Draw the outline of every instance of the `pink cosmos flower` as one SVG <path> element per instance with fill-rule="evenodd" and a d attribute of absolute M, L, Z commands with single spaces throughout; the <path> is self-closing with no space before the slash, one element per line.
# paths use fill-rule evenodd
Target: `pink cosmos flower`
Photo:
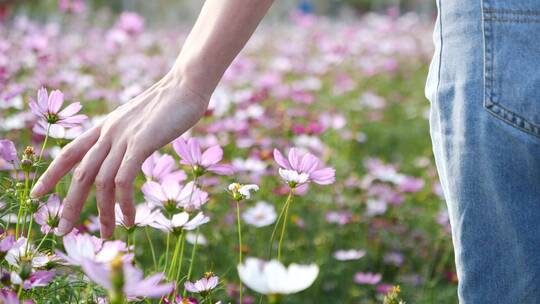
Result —
<path fill-rule="evenodd" d="M 49 124 L 58 124 L 67 127 L 73 127 L 80 124 L 86 120 L 88 116 L 80 114 L 76 115 L 82 108 L 81 104 L 77 102 L 71 104 L 61 111 L 60 110 L 64 102 L 64 96 L 62 92 L 58 90 L 53 90 L 49 96 L 47 90 L 43 87 L 38 90 L 37 102 L 32 100 L 29 105 L 32 112 L 36 115 L 42 118 Z"/>
<path fill-rule="evenodd" d="M 193 210 L 200 209 L 200 207 L 208 201 L 208 194 L 197 187 L 194 182 L 190 182 L 186 185 L 183 188 L 178 181 L 167 179 L 160 183 L 150 181 L 146 182 L 141 189 L 145 197 L 148 202 L 159 206 L 163 206 L 165 209 L 174 211 L 175 208 L 183 208 L 187 210 Z"/>
<path fill-rule="evenodd" d="M 54 124 L 50 125 L 45 121 L 38 121 L 34 126 L 32 130 L 35 134 L 39 134 L 45 136 L 47 135 L 47 129 L 49 132 L 49 136 L 53 138 L 60 139 L 65 139 L 70 140 L 74 139 L 83 133 L 84 129 L 80 126 L 70 127 L 65 127 L 58 124 Z"/>
<path fill-rule="evenodd" d="M 0 239 L 0 253 L 5 253 L 9 251 L 13 246 L 15 243 L 15 237 L 12 235 L 3 235 Z"/>
<path fill-rule="evenodd" d="M 382 275 L 369 272 L 363 273 L 365 272 L 357 272 L 354 277 L 354 281 L 359 284 L 374 285 L 380 282 L 382 278 Z"/>
<path fill-rule="evenodd" d="M 196 174 L 200 176 L 206 171 L 209 171 L 221 175 L 231 175 L 234 171 L 232 166 L 228 165 L 218 164 L 223 158 L 223 149 L 218 145 L 211 146 L 203 152 L 197 139 L 193 138 L 189 138 L 187 142 L 181 137 L 180 137 L 173 142 L 173 147 L 176 152 L 181 158 L 180 163 L 191 166 Z"/>
<path fill-rule="evenodd" d="M 47 286 L 50 281 L 54 278 L 56 272 L 52 271 L 39 270 L 31 273 L 27 279 L 23 280 L 17 273 L 13 271 L 10 276 L 11 283 L 17 285 L 22 285 L 23 289 L 28 290 L 37 287 L 43 287 Z"/>
<path fill-rule="evenodd" d="M 122 290 L 126 297 L 133 299 L 139 297 L 158 298 L 168 294 L 173 290 L 175 284 L 171 283 L 161 284 L 165 277 L 165 275 L 161 273 L 156 274 L 146 278 L 143 277 L 143 272 L 135 267 L 129 262 L 125 262 L 120 265 L 124 283 L 122 287 Z M 81 266 L 85 274 L 93 281 L 110 291 L 114 288 L 113 285 L 112 280 L 114 268 L 107 264 L 93 262 L 86 259 Z"/>
<path fill-rule="evenodd" d="M 187 177 L 184 171 L 180 170 L 175 171 L 175 162 L 174 158 L 170 155 L 166 154 L 160 155 L 156 152 L 149 157 L 145 160 L 142 166 L 142 170 L 147 179 L 148 179 L 160 182 L 164 181 L 166 179 L 171 179 L 179 182 L 184 181 Z"/>
<path fill-rule="evenodd" d="M 56 232 L 56 229 L 59 223 L 59 217 L 63 209 L 63 205 L 61 204 L 59 196 L 54 194 L 49 197 L 47 203 L 43 204 L 34 215 L 35 220 L 41 227 L 42 233 L 46 234 L 50 232 Z"/>
<path fill-rule="evenodd" d="M 324 167 L 321 161 L 317 157 L 310 153 L 301 154 L 297 148 L 290 148 L 287 160 L 279 150 L 274 149 L 274 159 L 282 168 L 279 169 L 280 176 L 292 187 L 296 187 L 309 182 L 313 182 L 322 185 L 332 184 L 335 180 L 335 169 L 328 167 Z"/>
<path fill-rule="evenodd" d="M 6 289 L 1 289 L 0 292 L 0 303 L 7 304 L 18 304 L 20 303 L 16 293 L 10 290 Z"/>
<path fill-rule="evenodd" d="M 78 266 L 82 265 L 85 261 L 90 261 L 100 263 L 106 263 L 111 261 L 118 255 L 123 254 L 123 258 L 126 260 L 130 260 L 133 256 L 125 253 L 129 250 L 123 241 L 104 241 L 101 239 L 88 234 L 77 234 L 76 232 L 72 232 L 63 237 L 63 243 L 66 254 L 63 253 L 57 250 L 56 253 L 58 257 L 64 260 L 71 265 Z"/>
<path fill-rule="evenodd" d="M 194 282 L 185 282 L 184 285 L 186 290 L 193 293 L 207 293 L 212 290 L 218 285 L 219 281 L 219 277 L 216 276 L 211 273 L 210 273 L 208 274 L 207 274 L 202 278 Z"/>

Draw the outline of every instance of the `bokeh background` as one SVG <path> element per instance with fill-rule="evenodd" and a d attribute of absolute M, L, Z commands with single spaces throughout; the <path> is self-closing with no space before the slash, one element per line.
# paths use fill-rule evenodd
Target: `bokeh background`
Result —
<path fill-rule="evenodd" d="M 212 197 L 208 207 L 213 223 L 201 230 L 206 242 L 197 253 L 196 273 L 212 270 L 224 279 L 222 297 L 234 303 L 237 291 L 234 263 L 236 257 L 233 203 L 222 190 L 232 180 L 258 183 L 262 190 L 255 195 L 255 201 L 267 201 L 280 210 L 286 196 L 271 159 L 271 149 L 296 146 L 313 152 L 336 170 L 337 180 L 333 186 L 313 186 L 294 202 L 285 249 L 285 262 L 317 263 L 322 270 L 315 284 L 305 292 L 284 299 L 282 303 L 381 303 L 383 295 L 394 285 L 400 285 L 403 299 L 409 303 L 456 303 L 456 280 L 448 219 L 432 155 L 428 123 L 429 103 L 422 94 L 433 50 L 431 33 L 436 11 L 432 0 L 397 1 L 393 0 L 308 0 L 302 1 L 276 1 L 269 14 L 246 48 L 229 69 L 213 97 L 207 115 L 191 133 L 209 144 L 218 143 L 225 147 L 225 159 L 237 166 L 238 174 L 229 180 L 207 180 Z M 144 90 L 163 75 L 170 67 L 201 6 L 203 1 L 157 0 L 87 1 L 80 7 L 63 6 L 54 0 L 16 1 L 0 0 L 0 115 L 0 136 L 22 142 L 40 141 L 39 136 L 28 134 L 33 122 L 23 111 L 40 86 L 62 89 L 68 99 L 83 102 L 84 112 L 96 120 Z M 246 224 L 245 255 L 263 256 L 271 227 L 257 228 Z M 136 13 L 141 24 L 131 32 L 123 30 L 120 19 L 125 12 Z M 94 204 L 88 204 L 81 229 L 90 229 L 96 212 Z M 355 250 L 356 254 L 346 259 L 338 254 L 344 250 Z M 69 298 L 61 288 L 54 288 L 59 300 Z M 140 253 L 139 262 L 151 264 L 150 256 Z M 257 303 L 257 294 L 248 292 L 248 297 Z M 163 153 L 173 153 L 169 147 Z"/>

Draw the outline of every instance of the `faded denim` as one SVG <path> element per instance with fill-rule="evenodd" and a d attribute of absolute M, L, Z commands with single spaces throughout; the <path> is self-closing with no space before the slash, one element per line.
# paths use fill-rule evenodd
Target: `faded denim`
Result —
<path fill-rule="evenodd" d="M 437 0 L 438 14 L 434 34 L 435 50 L 426 86 L 426 95 L 431 102 L 430 129 L 436 162 L 449 211 L 459 284 L 458 295 L 461 304 L 540 303 L 540 0 Z"/>

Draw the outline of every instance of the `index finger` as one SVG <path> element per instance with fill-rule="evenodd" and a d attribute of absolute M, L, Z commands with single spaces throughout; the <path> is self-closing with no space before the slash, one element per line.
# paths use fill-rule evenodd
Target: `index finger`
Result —
<path fill-rule="evenodd" d="M 63 148 L 60 154 L 53 161 L 48 168 L 39 179 L 33 188 L 30 194 L 33 197 L 38 197 L 45 194 L 57 184 L 59 180 L 69 172 L 85 155 L 88 151 L 97 141 L 100 135 L 100 126 L 95 127 L 86 131 L 69 144 Z"/>

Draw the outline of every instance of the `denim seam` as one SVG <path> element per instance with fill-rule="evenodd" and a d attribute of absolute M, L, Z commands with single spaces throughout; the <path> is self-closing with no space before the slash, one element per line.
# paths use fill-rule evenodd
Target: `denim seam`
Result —
<path fill-rule="evenodd" d="M 439 35 L 440 47 L 438 57 L 438 63 L 437 80 L 436 93 L 435 100 L 436 98 L 436 103 L 439 104 L 439 89 L 441 81 L 442 58 L 443 48 L 443 32 L 442 17 L 443 19 L 442 10 L 442 5 L 441 0 L 437 0 L 439 1 L 438 5 L 439 11 Z"/>
<path fill-rule="evenodd" d="M 540 137 L 540 127 L 519 115 L 507 109 L 499 103 L 495 101 L 497 96 L 495 91 L 494 80 L 493 54 L 494 44 L 494 36 L 493 38 L 491 19 L 484 14 L 483 19 L 484 47 L 484 101 L 483 103 L 486 110 L 495 117 L 511 126 L 519 129 L 536 137 Z M 488 11 L 493 9 L 482 8 L 484 12 Z M 487 1 L 482 1 L 484 5 Z"/>
<path fill-rule="evenodd" d="M 534 19 L 514 18 L 509 18 L 491 17 L 487 17 L 483 19 L 485 20 L 483 21 L 489 21 L 501 23 L 522 23 L 526 24 L 535 23 L 540 23 L 540 19 Z"/>
<path fill-rule="evenodd" d="M 531 16 L 536 16 L 540 17 L 540 10 L 524 10 L 504 9 L 484 8 L 483 11 L 485 14 L 489 14 L 510 15 Z"/>

